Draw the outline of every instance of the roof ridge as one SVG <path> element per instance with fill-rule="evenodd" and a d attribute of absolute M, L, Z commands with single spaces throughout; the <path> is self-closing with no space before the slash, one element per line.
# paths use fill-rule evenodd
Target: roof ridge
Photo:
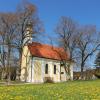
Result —
<path fill-rule="evenodd" d="M 31 42 L 33 43 L 29 43 L 29 45 L 33 45 L 37 44 L 39 45 L 39 44 L 43 46 L 47 46 L 51 48 L 52 47 L 58 49 L 60 49 L 65 50 L 61 47 L 60 47 L 52 45 L 42 43 L 38 42 Z M 34 44 L 34 43 L 35 43 L 36 44 Z"/>

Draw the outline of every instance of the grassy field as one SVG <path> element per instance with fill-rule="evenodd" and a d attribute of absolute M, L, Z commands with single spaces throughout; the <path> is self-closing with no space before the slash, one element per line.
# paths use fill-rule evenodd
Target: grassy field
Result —
<path fill-rule="evenodd" d="M 77 81 L 61 83 L 52 84 L 48 83 L 48 84 L 28 85 L 30 84 L 24 85 L 7 86 L 0 86 L 0 100 L 100 100 L 100 80 L 96 80 L 92 81 Z"/>

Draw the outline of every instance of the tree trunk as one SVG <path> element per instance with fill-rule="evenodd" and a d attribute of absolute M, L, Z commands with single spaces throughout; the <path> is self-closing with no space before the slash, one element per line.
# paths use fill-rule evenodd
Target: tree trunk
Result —
<path fill-rule="evenodd" d="M 11 81 L 11 73 L 9 69 L 7 80 L 7 85 L 9 85 Z"/>
<path fill-rule="evenodd" d="M 1 67 L 2 71 L 1 80 L 3 80 L 5 76 L 6 71 L 5 64 L 5 54 L 4 49 L 4 45 L 2 47 L 2 69 Z M 4 44 L 4 40 L 3 39 L 3 44 Z"/>
<path fill-rule="evenodd" d="M 67 66 L 66 63 L 66 61 L 63 62 L 65 71 L 67 75 L 66 80 L 70 80 L 71 79 L 70 74 L 70 65 Z"/>
<path fill-rule="evenodd" d="M 19 64 L 16 75 L 16 80 L 20 80 L 21 68 L 22 56 L 22 49 L 19 49 Z"/>
<path fill-rule="evenodd" d="M 7 79 L 7 84 L 9 85 L 11 80 L 10 77 L 11 73 L 10 66 L 11 68 L 10 63 L 10 61 L 9 63 L 10 59 L 10 55 L 11 49 L 8 43 L 8 49 L 7 62 L 7 70 L 8 74 Z"/>
<path fill-rule="evenodd" d="M 1 78 L 1 80 L 4 80 L 5 75 L 5 71 L 3 67 L 2 69 Z"/>
<path fill-rule="evenodd" d="M 84 63 L 82 63 L 81 66 L 81 77 L 82 81 L 84 77 L 83 71 L 84 69 Z"/>

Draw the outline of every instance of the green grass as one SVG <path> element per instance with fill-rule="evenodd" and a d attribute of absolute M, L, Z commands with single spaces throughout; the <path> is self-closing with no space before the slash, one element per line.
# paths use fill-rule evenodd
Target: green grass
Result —
<path fill-rule="evenodd" d="M 34 84 L 28 85 L 30 84 L 25 85 L 9 86 L 0 86 L 0 100 L 100 100 L 100 80 L 94 80 L 92 81 L 78 81 L 68 82 L 52 84 L 46 83 L 47 84 L 42 84 L 34 85 L 36 84 L 32 85 Z"/>

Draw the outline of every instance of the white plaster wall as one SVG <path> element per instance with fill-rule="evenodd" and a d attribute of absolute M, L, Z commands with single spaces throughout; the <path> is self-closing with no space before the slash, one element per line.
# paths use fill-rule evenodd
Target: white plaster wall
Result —
<path fill-rule="evenodd" d="M 61 67 L 61 72 L 63 72 L 63 74 L 61 74 L 61 81 L 63 81 L 61 82 L 66 81 L 66 74 L 64 66 Z"/>
<path fill-rule="evenodd" d="M 51 77 L 51 78 L 54 82 L 60 82 L 60 61 L 57 61 L 58 60 L 44 59 L 44 58 L 37 58 L 37 57 L 34 57 L 34 61 L 38 61 L 41 62 L 41 66 L 42 68 L 41 68 L 41 72 L 42 74 L 41 74 L 41 79 L 40 82 L 44 82 L 45 77 Z M 45 65 L 48 64 L 48 74 L 45 74 Z M 54 65 L 56 65 L 56 74 L 54 74 Z M 34 75 L 33 76 L 34 76 Z M 34 79 L 33 79 L 34 80 Z M 35 82 L 35 81 L 34 82 Z"/>
<path fill-rule="evenodd" d="M 55 82 L 66 81 L 66 73 L 64 68 L 62 66 L 61 71 L 65 72 L 63 73 L 65 74 L 61 74 L 61 78 L 62 78 L 60 81 L 60 61 L 48 59 L 43 58 L 33 57 L 30 61 L 30 52 L 28 50 L 27 46 L 26 48 L 24 48 L 25 50 L 23 54 L 22 60 L 22 64 L 21 68 L 23 69 L 21 72 L 21 80 L 24 81 L 26 80 L 28 82 L 39 83 L 43 83 L 46 76 L 47 77 L 51 77 L 51 79 Z M 39 62 L 41 68 L 40 69 L 41 76 L 39 76 L 40 77 L 42 77 L 38 79 L 37 79 L 33 77 L 35 77 L 35 71 L 37 67 L 34 66 L 36 61 Z M 70 68 L 71 74 L 71 78 L 73 81 L 73 63 Z M 48 74 L 45 74 L 45 65 L 48 64 Z M 29 53 L 28 52 L 28 56 L 27 60 L 28 62 L 27 64 L 25 55 L 26 55 L 28 51 Z M 56 74 L 54 74 L 54 65 L 56 65 Z M 27 72 L 24 70 L 27 69 Z M 25 76 L 26 74 L 27 78 Z M 38 75 L 37 77 L 38 78 Z"/>
<path fill-rule="evenodd" d="M 30 70 L 31 62 L 30 53 L 27 46 L 24 46 L 22 56 L 21 69 L 21 76 L 20 77 L 21 81 L 27 81 L 28 80 L 29 81 L 30 77 L 29 79 L 30 75 L 30 72 L 29 74 Z"/>
<path fill-rule="evenodd" d="M 73 69 L 74 63 L 72 63 L 70 67 L 70 68 L 71 80 L 73 80 Z"/>

